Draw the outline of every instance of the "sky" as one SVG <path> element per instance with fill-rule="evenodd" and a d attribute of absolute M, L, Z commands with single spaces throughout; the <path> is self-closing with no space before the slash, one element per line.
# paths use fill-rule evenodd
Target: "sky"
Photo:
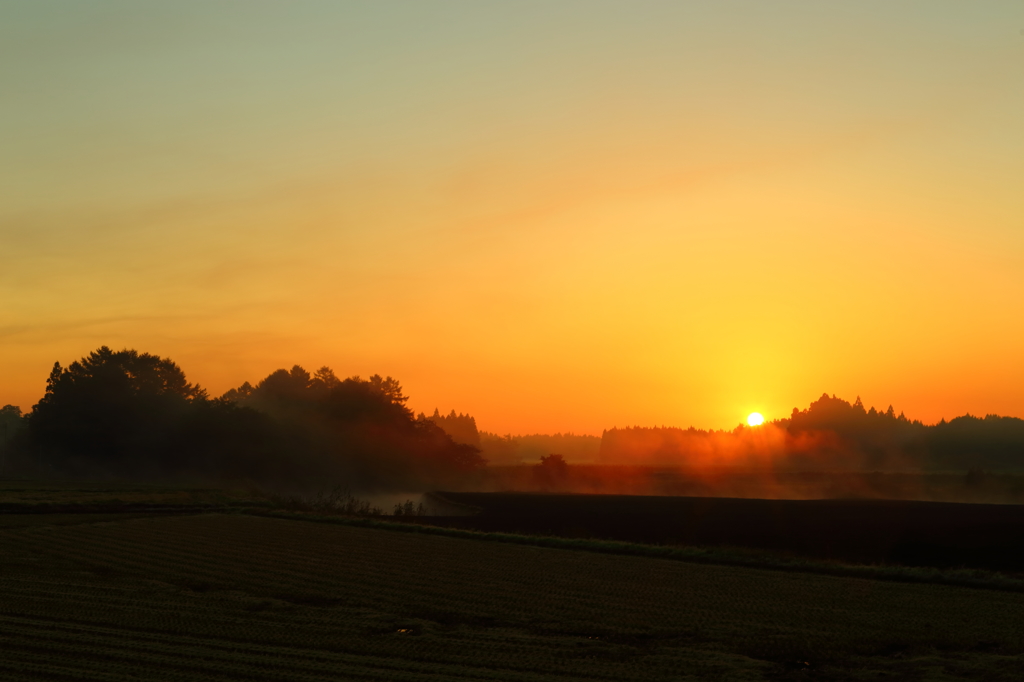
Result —
<path fill-rule="evenodd" d="M 68 364 L 102 345 L 169 356 L 213 395 L 294 364 L 332 367 L 338 375 L 392 375 L 402 382 L 414 410 L 470 412 L 487 432 L 590 432 L 630 425 L 732 428 L 754 410 L 778 419 L 826 392 L 930 422 L 967 413 L 1024 416 L 1024 1 L 820 2 L 354 1 L 0 1 L 0 401 L 31 409 L 55 360 Z"/>

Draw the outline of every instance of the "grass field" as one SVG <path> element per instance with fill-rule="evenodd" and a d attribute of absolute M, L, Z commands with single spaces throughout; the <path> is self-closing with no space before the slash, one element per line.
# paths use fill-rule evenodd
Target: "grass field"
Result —
<path fill-rule="evenodd" d="M 1019 679 L 1024 665 L 1024 594 L 936 585 L 919 585 L 613 555 L 237 514 L 150 516 L 6 515 L 0 534 L 0 680 L 408 680 L 879 679 Z"/>

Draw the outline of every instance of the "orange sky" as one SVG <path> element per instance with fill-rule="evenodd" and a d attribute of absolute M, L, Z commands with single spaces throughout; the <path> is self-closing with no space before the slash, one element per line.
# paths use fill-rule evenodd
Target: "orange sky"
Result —
<path fill-rule="evenodd" d="M 0 291 L 0 402 L 30 407 L 40 396 L 52 362 L 68 363 L 102 344 L 169 355 L 213 394 L 291 364 L 332 366 L 339 375 L 387 373 L 401 379 L 415 410 L 467 410 L 489 432 L 598 432 L 618 424 L 732 427 L 754 409 L 776 419 L 826 391 L 929 421 L 965 413 L 1024 414 L 1024 7 L 1018 2 L 859 3 L 845 7 L 805 3 L 715 3 L 715 7 L 593 2 L 172 3 L 7 3 L 0 12 Z"/>

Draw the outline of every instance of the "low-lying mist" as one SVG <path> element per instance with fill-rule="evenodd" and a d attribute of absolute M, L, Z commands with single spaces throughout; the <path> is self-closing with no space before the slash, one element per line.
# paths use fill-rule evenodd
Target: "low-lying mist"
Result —
<path fill-rule="evenodd" d="M 891 408 L 882 412 L 826 394 L 790 417 L 755 427 L 740 426 L 730 431 L 670 428 L 612 428 L 599 437 L 568 434 L 500 436 L 479 431 L 473 416 L 456 412 L 413 415 L 398 380 L 386 376 L 338 378 L 327 366 L 311 373 L 299 366 L 276 371 L 253 385 L 247 382 L 215 399 L 191 382 L 173 361 L 133 350 L 113 351 L 105 346 L 65 368 L 56 363 L 48 379 L 45 396 L 26 416 L 10 405 L 0 409 L 0 473 L 19 476 L 178 482 L 246 483 L 287 499 L 312 500 L 339 488 L 379 502 L 368 503 L 387 512 L 430 491 L 473 490 L 792 498 L 854 497 L 1011 502 L 1024 500 L 1024 420 L 991 415 L 981 418 L 968 415 L 934 425 L 909 420 Z"/>

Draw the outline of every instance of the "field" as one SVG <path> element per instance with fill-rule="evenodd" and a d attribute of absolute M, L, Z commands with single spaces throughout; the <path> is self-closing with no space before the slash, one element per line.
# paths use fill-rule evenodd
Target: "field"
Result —
<path fill-rule="evenodd" d="M 236 513 L 168 514 L 0 514 L 0 678 L 7 680 L 679 680 L 1018 679 L 1024 664 L 1024 593 L 890 582 L 626 556 L 442 536 L 401 526 L 360 527 L 342 519 L 325 523 Z"/>
<path fill-rule="evenodd" d="M 895 472 L 755 471 L 726 468 L 705 468 L 698 471 L 680 468 L 608 465 L 573 464 L 557 476 L 546 476 L 533 465 L 487 467 L 474 489 L 492 491 L 529 491 L 603 494 L 778 499 L 878 499 L 1007 504 L 1024 504 L 1024 475 L 1017 473 L 980 471 L 899 473 Z"/>
<path fill-rule="evenodd" d="M 647 543 L 754 548 L 828 560 L 949 568 L 962 567 L 1024 573 L 1024 505 L 967 504 L 889 500 L 790 500 L 508 493 L 443 493 L 444 499 L 481 510 L 474 516 L 429 520 L 443 525 L 487 531 L 604 539 Z"/>
<path fill-rule="evenodd" d="M 132 483 L 102 482 L 61 482 L 18 480 L 0 480 L 0 513 L 48 513 L 87 512 L 96 513 L 106 510 L 120 513 L 133 507 L 143 510 L 187 510 L 267 506 L 267 495 L 249 490 L 226 490 L 218 488 L 190 488 L 182 486 L 173 487 Z"/>

